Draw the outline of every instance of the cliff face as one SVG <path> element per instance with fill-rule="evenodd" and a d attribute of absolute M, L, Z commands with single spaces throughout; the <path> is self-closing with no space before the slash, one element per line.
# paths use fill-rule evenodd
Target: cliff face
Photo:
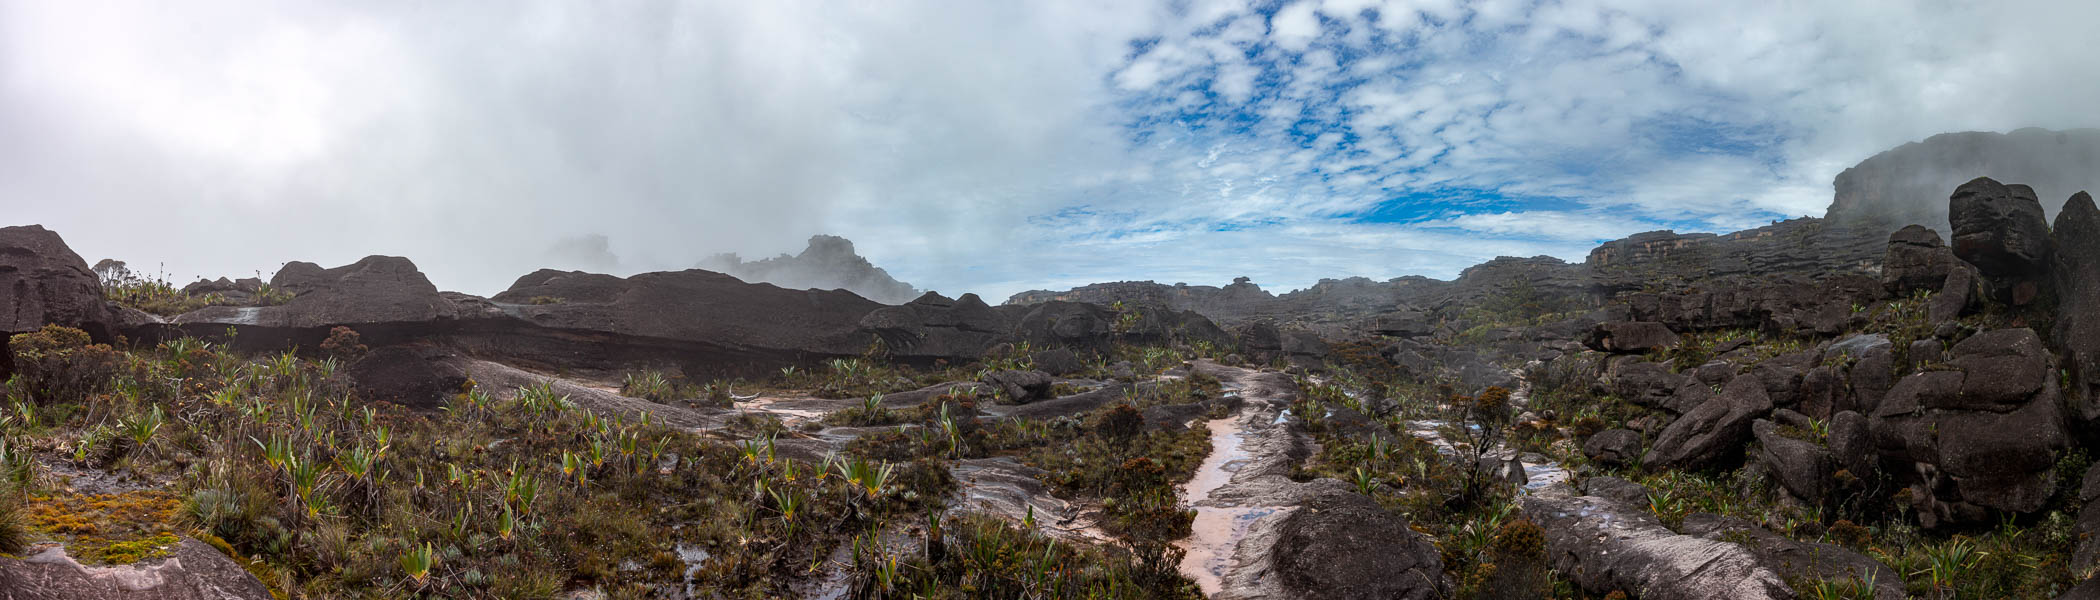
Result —
<path fill-rule="evenodd" d="M 2077 191 L 2100 188 L 2100 128 L 2057 131 L 2029 128 L 2006 133 L 1982 132 L 1946 133 L 1884 151 L 1839 174 L 1835 181 L 1836 194 L 1825 217 L 1833 222 L 1866 224 L 1891 231 L 1908 224 L 1923 224 L 1948 236 L 1948 191 L 1979 176 L 2029 184 L 2041 198 L 2064 198 Z M 2057 207 L 2044 204 L 2053 218 Z"/>
<path fill-rule="evenodd" d="M 920 294 L 911 284 L 896 280 L 883 269 L 876 267 L 857 253 L 851 241 L 838 236 L 818 235 L 811 238 L 806 249 L 798 255 L 786 255 L 748 262 L 733 254 L 718 255 L 701 262 L 700 268 L 728 274 L 749 283 L 769 283 L 791 289 L 843 289 L 883 304 L 900 304 L 911 300 Z"/>

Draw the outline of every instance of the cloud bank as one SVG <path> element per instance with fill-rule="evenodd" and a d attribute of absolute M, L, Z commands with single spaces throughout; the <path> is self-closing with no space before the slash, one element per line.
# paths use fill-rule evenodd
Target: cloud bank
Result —
<path fill-rule="evenodd" d="M 442 287 L 489 294 L 542 265 L 626 272 L 682 268 L 721 251 L 763 256 L 795 251 L 814 233 L 840 234 L 899 279 L 947 293 L 1005 294 L 1124 278 L 1219 284 L 1241 274 L 1276 290 L 1343 276 L 1447 276 L 1490 256 L 1549 254 L 1577 260 L 1597 241 L 1648 229 L 1730 230 L 1823 211 L 1835 173 L 1880 150 L 1944 131 L 2093 127 L 2100 58 L 2083 47 L 2100 5 L 2074 2 L 1938 3 L 1884 2 L 1719 6 L 1654 0 L 953 3 L 685 2 L 239 3 L 208 0 L 178 4 L 88 1 L 0 4 L 0 212 L 8 223 L 46 223 L 84 255 L 163 265 L 175 277 L 266 274 L 288 259 L 340 265 L 372 252 L 410 256 Z"/>

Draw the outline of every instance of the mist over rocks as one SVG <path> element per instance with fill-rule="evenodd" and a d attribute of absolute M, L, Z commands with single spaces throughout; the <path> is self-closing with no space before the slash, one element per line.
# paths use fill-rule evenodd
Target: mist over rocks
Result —
<path fill-rule="evenodd" d="M 728 274 L 749 283 L 768 283 L 792 289 L 843 289 L 884 304 L 900 304 L 910 301 L 919 295 L 919 291 L 910 284 L 896 280 L 885 271 L 857 254 L 852 242 L 842 237 L 827 235 L 817 235 L 810 238 L 808 245 L 800 254 L 780 256 L 747 262 L 734 253 L 719 254 L 701 261 L 697 267 Z"/>
<path fill-rule="evenodd" d="M 1839 174 L 1834 181 L 1836 194 L 1824 218 L 1837 223 L 1874 225 L 1892 229 L 1911 224 L 1922 224 L 1951 236 L 1947 191 L 1980 176 L 2028 185 L 2040 198 L 2064 198 L 2080 190 L 2100 189 L 2100 129 L 2048 130 L 2028 127 L 2007 133 L 1975 132 L 1944 133 L 1884 151 Z"/>

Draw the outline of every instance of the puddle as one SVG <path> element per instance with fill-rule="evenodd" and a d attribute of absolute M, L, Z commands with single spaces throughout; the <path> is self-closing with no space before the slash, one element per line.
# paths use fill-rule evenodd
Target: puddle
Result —
<path fill-rule="evenodd" d="M 1211 433 L 1212 451 L 1199 465 L 1194 477 L 1183 486 L 1183 506 L 1193 506 L 1208 500 L 1212 492 L 1229 483 L 1233 476 L 1252 459 L 1242 448 L 1244 437 L 1236 416 L 1209 421 L 1207 426 Z"/>
<path fill-rule="evenodd" d="M 1248 491 L 1272 488 L 1276 483 L 1267 479 L 1273 466 L 1266 462 L 1261 472 L 1248 472 L 1248 479 L 1236 480 L 1251 466 L 1263 461 L 1254 451 L 1273 452 L 1275 435 L 1290 435 L 1283 425 L 1290 418 L 1280 399 L 1264 393 L 1262 398 L 1250 398 L 1233 416 L 1207 421 L 1212 447 L 1190 481 L 1181 486 L 1181 505 L 1195 512 L 1190 536 L 1174 544 L 1185 553 L 1178 567 L 1182 574 L 1196 582 L 1206 597 L 1221 593 L 1232 573 L 1239 569 L 1240 547 L 1256 524 L 1275 515 L 1287 514 L 1294 508 L 1268 505 L 1274 500 L 1248 500 Z M 1219 491 L 1230 486 L 1235 492 L 1221 501 Z M 1237 396 L 1240 386 L 1228 380 L 1227 384 Z M 1277 410 L 1276 416 L 1268 418 L 1267 410 Z"/>
<path fill-rule="evenodd" d="M 1196 507 L 1191 536 L 1175 545 L 1186 552 L 1179 566 L 1181 572 L 1195 581 L 1206 597 L 1215 595 L 1223 590 L 1223 583 L 1228 570 L 1234 566 L 1235 552 L 1240 541 L 1245 538 L 1254 524 L 1267 517 L 1289 513 L 1293 508 L 1275 507 Z"/>
<path fill-rule="evenodd" d="M 683 573 L 683 581 L 685 588 L 685 595 L 689 598 L 698 597 L 694 585 L 695 575 L 700 571 L 711 556 L 705 549 L 683 543 L 675 544 L 674 551 L 675 555 L 686 567 Z"/>
<path fill-rule="evenodd" d="M 803 408 L 785 405 L 807 399 L 801 398 L 785 398 L 760 396 L 744 401 L 737 401 L 733 403 L 734 408 L 741 412 L 750 412 L 774 414 L 783 417 L 784 424 L 793 427 L 805 421 L 821 421 L 828 411 L 812 408 Z"/>

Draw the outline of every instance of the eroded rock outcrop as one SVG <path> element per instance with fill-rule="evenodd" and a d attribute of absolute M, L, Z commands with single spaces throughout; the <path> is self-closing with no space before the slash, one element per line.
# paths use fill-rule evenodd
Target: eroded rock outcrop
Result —
<path fill-rule="evenodd" d="M 1989 178 L 1978 178 L 1962 185 L 1950 197 L 1949 216 L 1953 231 L 1952 248 L 1956 257 L 1977 267 L 1998 301 L 2014 306 L 2024 306 L 2038 299 L 2043 292 L 2054 246 L 2043 210 L 2032 188 L 2021 184 L 2005 185 Z"/>
<path fill-rule="evenodd" d="M 1728 383 L 1720 393 L 1710 398 L 1669 424 L 1657 437 L 1643 461 L 1646 465 L 1683 469 L 1697 469 L 1731 462 L 1740 457 L 1751 433 L 1750 426 L 1756 418 L 1771 410 L 1773 405 L 1762 384 L 1755 377 L 1737 377 Z"/>
<path fill-rule="evenodd" d="M 0 335 L 36 331 L 48 323 L 84 329 L 101 341 L 110 340 L 112 315 L 104 299 L 98 279 L 86 262 L 69 248 L 57 233 L 36 225 L 0 227 Z"/>
<path fill-rule="evenodd" d="M 768 283 L 791 289 L 843 289 L 880 303 L 891 304 L 906 302 L 919 293 L 909 284 L 896 280 L 886 270 L 876 267 L 857 253 L 852 242 L 842 237 L 827 235 L 812 236 L 802 253 L 746 262 L 734 254 L 717 255 L 701 262 L 698 266 L 703 269 L 724 273 L 752 283 Z"/>
<path fill-rule="evenodd" d="M 1937 290 L 1944 282 L 1955 260 L 1953 252 L 1945 245 L 1937 232 L 1925 226 L 1912 224 L 1890 235 L 1883 263 L 1882 283 L 1891 294 L 1906 295 L 1915 290 Z"/>
<path fill-rule="evenodd" d="M 1674 533 L 1644 509 L 1633 504 L 1601 496 L 1578 495 L 1563 485 L 1519 497 L 1520 510 L 1545 532 L 1549 560 L 1559 572 L 1591 594 L 1602 595 L 1621 590 L 1643 600 L 1774 600 L 1795 598 L 1780 574 L 1763 565 L 1757 556 L 1735 543 Z"/>
<path fill-rule="evenodd" d="M 457 318 L 460 312 L 409 260 L 402 257 L 370 256 L 349 265 L 327 269 L 309 262 L 289 262 L 272 277 L 270 286 L 294 296 L 282 305 L 259 307 L 210 307 L 177 316 L 173 322 L 179 325 L 198 324 L 228 324 L 280 329 L 320 329 L 338 325 L 363 326 L 402 323 L 424 323 Z"/>
<path fill-rule="evenodd" d="M 59 546 L 49 546 L 21 559 L 0 558 L 0 596 L 12 600 L 272 600 L 272 594 L 259 580 L 221 552 L 200 541 L 184 538 L 167 557 L 126 565 L 96 566 L 83 565 L 72 558 Z"/>
<path fill-rule="evenodd" d="M 2089 194 L 2080 192 L 2069 199 L 2056 219 L 2052 234 L 2056 248 L 2053 280 L 2057 298 L 2056 324 L 2052 337 L 2061 352 L 2063 365 L 2070 372 L 2071 386 L 2065 392 L 2084 421 L 2100 420 L 2100 211 Z"/>
<path fill-rule="evenodd" d="M 1343 599 L 1396 599 L 1423 600 L 1441 597 L 1443 565 L 1438 551 L 1425 535 L 1411 529 L 1406 521 L 1363 495 L 1343 492 L 1316 495 L 1285 517 L 1279 527 L 1272 558 L 1284 588 L 1304 598 Z"/>
<path fill-rule="evenodd" d="M 1984 508 L 2025 514 L 2043 508 L 2055 484 L 2053 465 L 2068 443 L 2064 410 L 2049 354 L 2031 329 L 1999 329 L 1976 334 L 1955 345 L 1947 369 L 1919 372 L 1900 379 L 1871 414 L 1870 430 L 1883 459 L 1914 464 L 1911 492 L 1913 504 L 1926 526 L 1974 521 L 1985 517 Z"/>

